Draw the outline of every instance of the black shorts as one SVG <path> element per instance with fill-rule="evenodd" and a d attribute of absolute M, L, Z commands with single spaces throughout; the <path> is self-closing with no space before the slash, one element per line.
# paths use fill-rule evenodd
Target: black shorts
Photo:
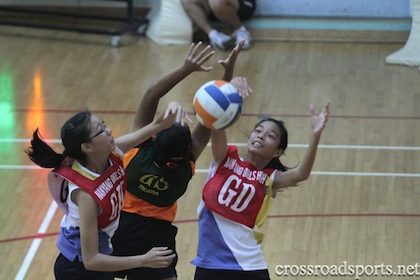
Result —
<path fill-rule="evenodd" d="M 177 232 L 177 227 L 173 226 L 170 222 L 142 216 L 122 211 L 118 228 L 111 241 L 114 249 L 112 255 L 119 256 L 129 256 L 143 254 L 147 252 L 153 247 L 167 247 L 176 253 L 175 239 Z M 116 272 L 115 277 L 122 278 L 126 276 L 129 279 L 162 279 L 178 276 L 175 269 L 178 258 L 177 255 L 169 267 L 160 269 L 152 268 L 139 268 Z"/>
<path fill-rule="evenodd" d="M 60 253 L 55 262 L 54 269 L 55 279 L 60 280 L 76 280 L 85 279 L 96 280 L 94 279 L 101 280 L 114 280 L 114 272 L 108 272 L 90 271 L 86 270 L 82 262 L 80 262 L 77 257 L 73 262 L 69 260 Z"/>
<path fill-rule="evenodd" d="M 238 16 L 241 21 L 242 22 L 248 20 L 253 16 L 256 6 L 256 0 L 238 0 L 239 2 L 239 9 L 237 13 Z M 210 15 L 210 20 L 217 21 L 219 20 L 214 16 L 214 15 L 212 12 Z"/>
<path fill-rule="evenodd" d="M 270 278 L 268 270 L 243 271 L 233 270 L 229 270 L 207 269 L 197 267 L 195 273 L 194 280 L 213 280 L 217 279 L 230 280 L 269 280 Z"/>

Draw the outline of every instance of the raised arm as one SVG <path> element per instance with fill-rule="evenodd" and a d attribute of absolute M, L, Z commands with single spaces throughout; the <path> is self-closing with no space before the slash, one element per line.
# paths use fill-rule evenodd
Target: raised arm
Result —
<path fill-rule="evenodd" d="M 202 44 L 201 41 L 195 45 L 194 43 L 191 44 L 183 64 L 171 70 L 149 86 L 142 98 L 134 117 L 131 127 L 131 131 L 135 131 L 148 124 L 152 121 L 156 112 L 160 99 L 165 95 L 176 85 L 193 72 L 198 71 L 208 72 L 212 70 L 212 67 L 206 67 L 202 65 L 214 54 L 214 51 L 210 51 L 211 46 L 208 46 L 201 51 L 198 50 Z"/>
<path fill-rule="evenodd" d="M 225 130 L 221 130 L 213 130 L 211 133 L 211 147 L 212 151 L 213 159 L 215 166 L 219 165 L 223 160 L 227 153 L 227 138 Z"/>
<path fill-rule="evenodd" d="M 294 185 L 301 181 L 306 180 L 310 175 L 316 155 L 317 149 L 322 132 L 323 131 L 328 120 L 329 112 L 329 107 L 330 101 L 327 101 L 323 110 L 319 115 L 315 115 L 314 106 L 310 105 L 311 119 L 312 133 L 310 139 L 309 146 L 307 150 L 301 163 L 295 168 L 288 170 L 284 172 L 277 172 L 274 182 L 274 188 L 277 189 L 286 188 Z"/>
<path fill-rule="evenodd" d="M 233 78 L 234 67 L 238 54 L 243 46 L 243 41 L 241 41 L 231 52 L 228 57 L 224 60 L 219 60 L 218 63 L 224 67 L 224 71 L 221 79 L 227 81 L 231 81 L 233 85 L 237 88 L 240 94 L 243 98 L 249 95 L 252 90 L 248 87 L 247 82 L 245 78 Z M 193 145 L 192 153 L 197 160 L 206 146 L 211 136 L 211 131 L 200 124 L 197 125 L 192 133 L 192 137 Z M 225 151 L 224 155 L 227 153 Z"/>
<path fill-rule="evenodd" d="M 148 139 L 160 131 L 170 127 L 174 121 L 182 123 L 185 119 L 191 122 L 186 113 L 184 109 L 176 102 L 171 102 L 168 106 L 165 111 L 160 113 L 154 120 L 145 126 L 140 128 L 139 129 L 117 138 L 115 141 L 116 144 L 124 153 Z"/>
<path fill-rule="evenodd" d="M 224 67 L 224 71 L 222 76 L 221 79 L 228 82 L 232 80 L 234 71 L 234 67 L 236 62 L 236 59 L 244 43 L 244 40 L 241 40 L 236 46 L 225 60 L 219 60 L 218 63 L 222 65 Z"/>

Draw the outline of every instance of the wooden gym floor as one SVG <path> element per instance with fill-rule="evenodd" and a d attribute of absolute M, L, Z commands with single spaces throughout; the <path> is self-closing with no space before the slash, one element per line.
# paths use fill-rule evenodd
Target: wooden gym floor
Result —
<path fill-rule="evenodd" d="M 290 166 L 296 165 L 303 156 L 310 132 L 309 105 L 313 102 L 318 112 L 329 98 L 331 116 L 321 140 L 312 176 L 297 187 L 284 192 L 275 199 L 269 218 L 262 229 L 266 234 L 264 248 L 272 280 L 279 278 L 280 266 L 290 266 L 289 279 L 319 279 L 335 266 L 345 266 L 348 274 L 340 279 L 357 279 L 355 274 L 351 275 L 351 266 L 356 266 L 363 279 L 405 279 L 402 268 L 408 268 L 407 275 L 419 273 L 420 249 L 420 138 L 420 76 L 417 68 L 385 64 L 385 56 L 403 47 L 402 43 L 331 42 L 273 41 L 255 41 L 251 50 L 240 52 L 235 75 L 247 77 L 255 93 L 245 101 L 243 116 L 228 132 L 229 141 L 243 146 L 247 135 L 260 116 L 270 116 L 284 120 L 289 131 L 289 147 L 283 161 Z M 46 185 L 47 170 L 36 168 L 28 159 L 23 151 L 28 147 L 31 134 L 36 128 L 60 151 L 59 131 L 64 121 L 78 111 L 88 108 L 107 122 L 115 137 L 127 132 L 137 104 L 148 85 L 164 73 L 183 62 L 188 46 L 159 46 L 142 37 L 123 36 L 121 48 L 110 48 L 106 36 L 0 26 L 0 224 L 0 279 L 53 279 L 53 265 L 58 252 L 55 243 L 62 213 L 54 206 Z M 197 219 L 196 210 L 210 157 L 208 147 L 197 163 L 197 174 L 190 183 L 189 190 L 180 200 L 176 224 L 179 229 L 177 244 L 179 259 L 178 270 L 180 280 L 193 279 L 194 267 L 189 263 L 195 255 L 197 240 Z M 211 73 L 194 73 L 179 84 L 161 103 L 176 99 L 190 112 L 193 119 L 191 102 L 195 90 L 206 81 L 221 77 L 221 68 L 216 62 L 228 54 L 219 51 L 207 64 L 216 67 Z M 319 265 L 318 277 L 295 275 L 297 266 L 308 267 Z"/>

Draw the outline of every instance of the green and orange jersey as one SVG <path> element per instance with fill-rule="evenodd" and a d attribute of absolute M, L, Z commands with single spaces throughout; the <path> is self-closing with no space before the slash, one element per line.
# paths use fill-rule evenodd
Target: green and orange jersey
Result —
<path fill-rule="evenodd" d="M 195 173 L 195 162 L 190 159 L 183 165 L 176 168 L 176 179 L 170 183 L 167 182 L 162 174 L 161 168 L 155 164 L 155 151 L 153 148 L 154 142 L 151 141 L 145 145 L 134 148 L 125 154 L 124 161 L 124 166 L 127 172 L 128 177 L 127 188 L 124 199 L 123 207 L 123 211 L 147 217 L 152 217 L 158 219 L 172 222 L 175 218 L 177 210 L 177 201 L 186 191 L 189 181 Z"/>

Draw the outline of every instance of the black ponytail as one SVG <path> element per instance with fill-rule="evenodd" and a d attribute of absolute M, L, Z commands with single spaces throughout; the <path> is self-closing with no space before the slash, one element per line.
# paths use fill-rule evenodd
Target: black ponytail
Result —
<path fill-rule="evenodd" d="M 63 126 L 61 130 L 61 135 L 62 143 L 65 149 L 62 154 L 55 152 L 42 138 L 38 128 L 34 131 L 32 140 L 31 141 L 31 146 L 25 151 L 34 163 L 44 168 L 57 168 L 66 157 L 70 157 L 77 160 L 82 161 L 87 157 L 81 150 L 81 145 L 89 139 L 90 131 L 90 123 L 91 113 L 88 111 L 83 111 L 70 118 Z"/>
<path fill-rule="evenodd" d="M 63 154 L 59 154 L 54 151 L 42 138 L 39 132 L 38 127 L 33 134 L 33 138 L 31 141 L 31 147 L 25 151 L 28 155 L 31 160 L 36 164 L 44 168 L 54 168 L 60 165 L 60 163 L 64 160 L 65 156 Z"/>

